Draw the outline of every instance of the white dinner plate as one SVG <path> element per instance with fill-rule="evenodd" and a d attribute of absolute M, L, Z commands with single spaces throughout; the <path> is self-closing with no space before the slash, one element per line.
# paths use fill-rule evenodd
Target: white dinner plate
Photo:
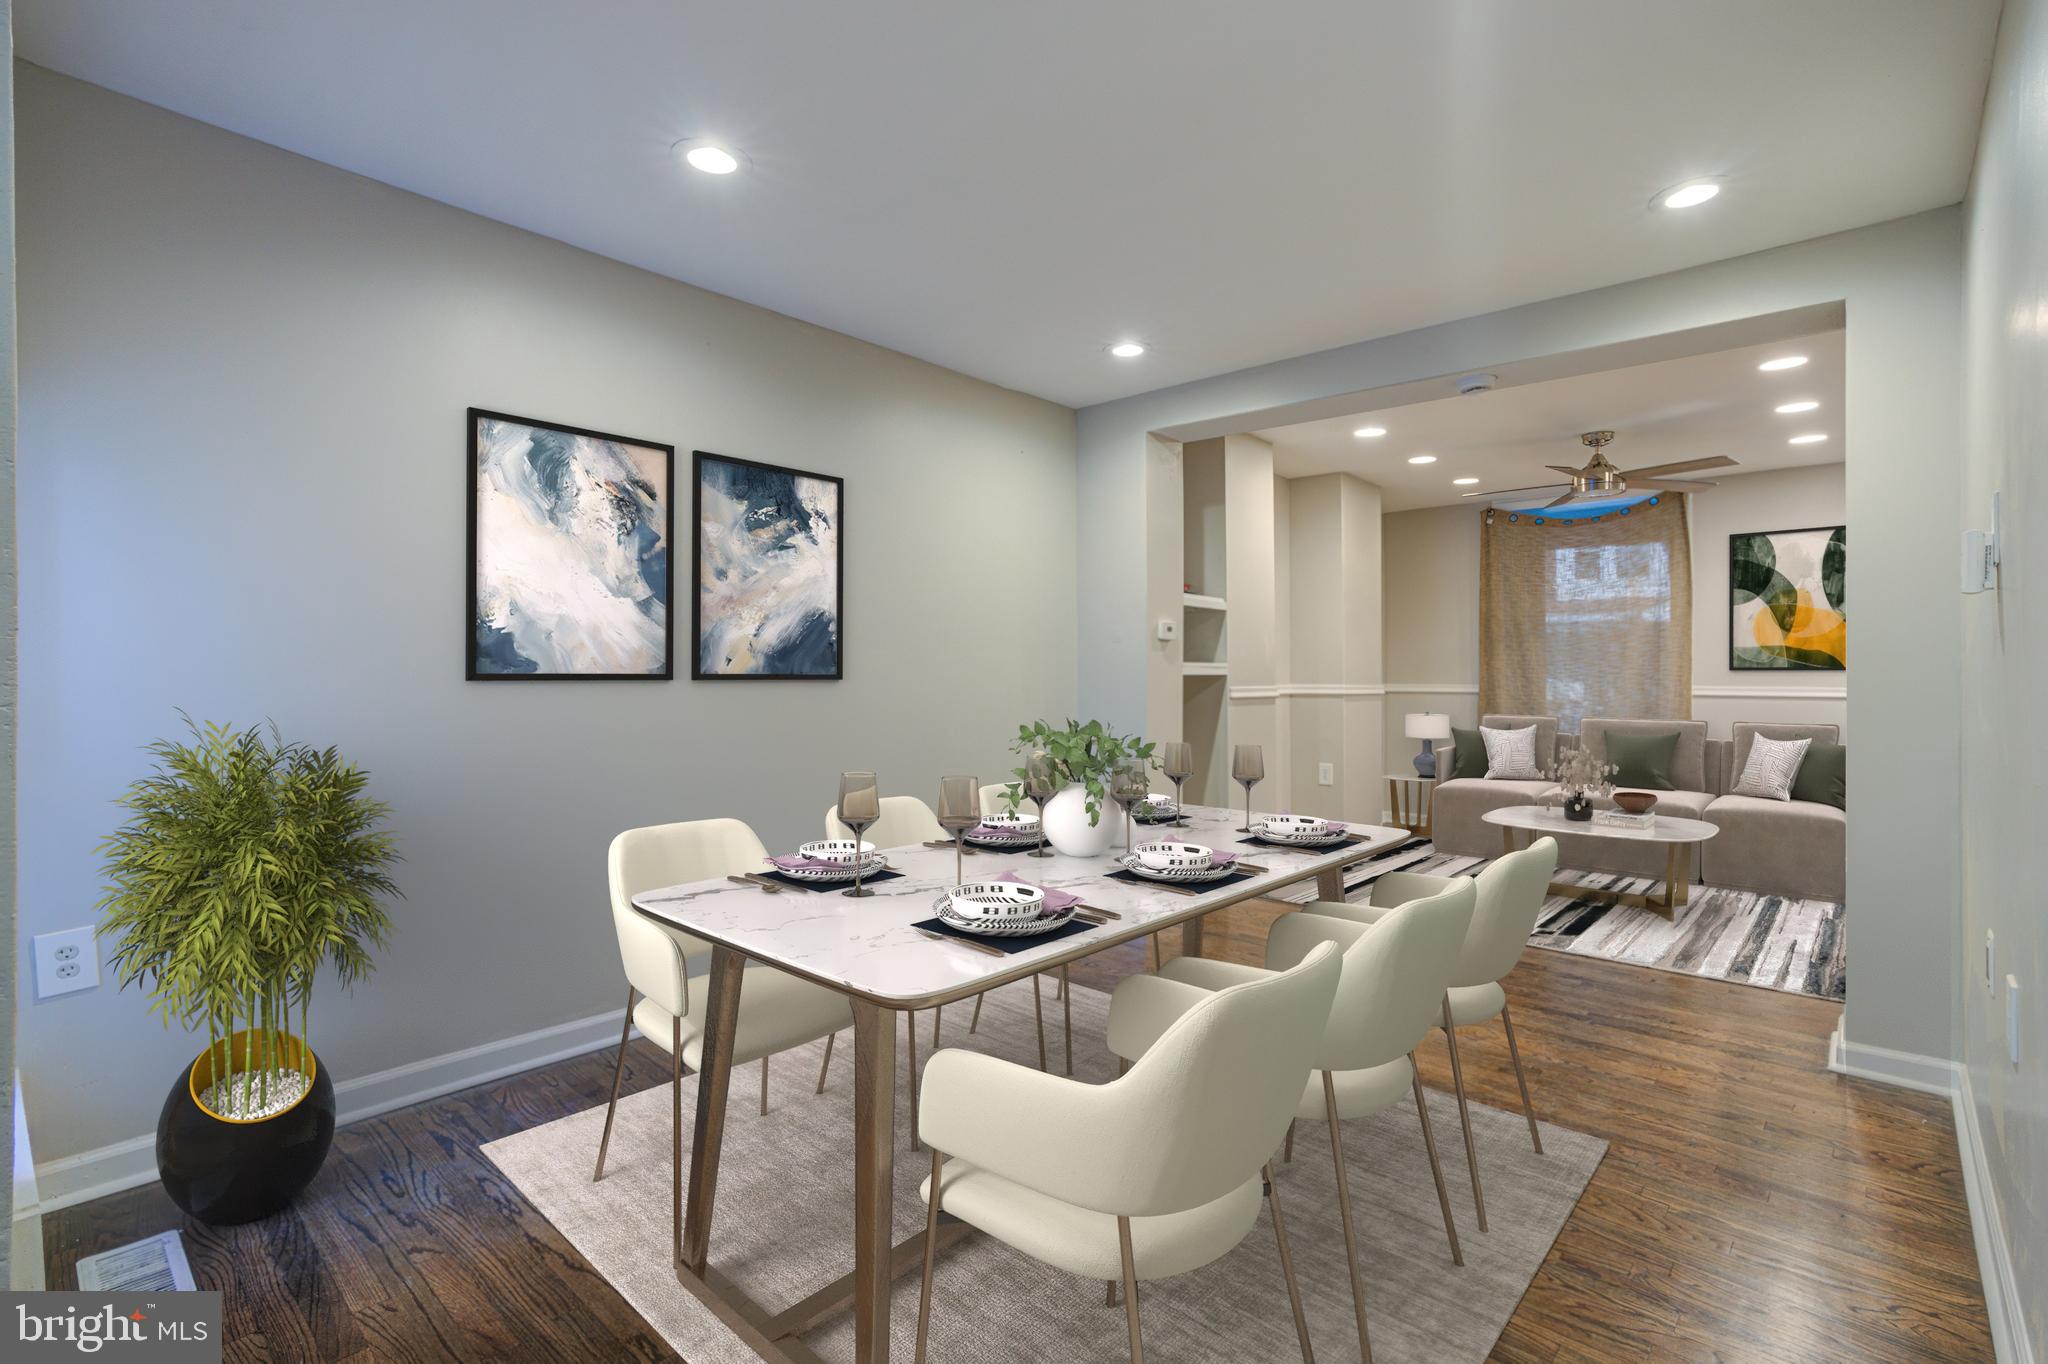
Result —
<path fill-rule="evenodd" d="M 1237 869 L 1234 862 L 1220 867 L 1210 866 L 1172 870 L 1159 870 L 1146 866 L 1134 853 L 1117 858 L 1120 866 L 1143 879 L 1173 884 L 1208 883 L 1226 879 Z"/>

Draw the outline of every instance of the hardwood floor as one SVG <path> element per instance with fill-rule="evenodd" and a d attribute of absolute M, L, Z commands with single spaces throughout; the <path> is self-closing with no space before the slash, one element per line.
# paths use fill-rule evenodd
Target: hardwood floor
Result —
<path fill-rule="evenodd" d="M 1989 1360 L 1992 1352 L 1947 1101 L 1832 1075 L 1823 1068 L 1825 1041 L 1841 1011 L 1819 1000 L 1531 950 L 1508 984 L 1539 1116 L 1607 1138 L 1611 1149 L 1494 1351 L 1496 1360 Z M 228 1360 L 672 1359 L 665 1345 L 477 1150 L 484 1142 L 605 1101 L 613 1054 L 607 1049 L 342 1129 L 323 1174 L 293 1210 L 259 1225 L 213 1229 L 185 1220 L 154 1185 L 51 1214 L 44 1225 L 49 1286 L 73 1288 L 76 1258 L 178 1225 L 201 1287 L 224 1289 Z M 1514 1111 L 1519 1102 L 1498 1028 L 1460 1031 L 1465 1072 L 1475 1098 Z M 1253 904 L 1211 917 L 1207 955 L 1258 961 L 1267 922 L 1285 907 Z M 1145 963 L 1137 944 L 1075 966 L 1075 981 L 1103 989 Z M 636 1042 L 624 1081 L 629 1092 L 665 1082 L 665 1055 Z M 1426 1084 L 1449 1088 L 1444 1047 L 1433 1040 L 1420 1053 Z"/>

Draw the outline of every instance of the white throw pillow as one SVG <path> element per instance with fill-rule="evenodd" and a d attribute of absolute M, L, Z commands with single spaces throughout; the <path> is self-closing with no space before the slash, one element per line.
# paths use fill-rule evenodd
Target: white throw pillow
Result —
<path fill-rule="evenodd" d="M 1811 742 L 1808 738 L 1793 740 L 1778 740 L 1755 735 L 1744 769 L 1731 794 L 1780 801 L 1789 801 L 1791 788 Z"/>
<path fill-rule="evenodd" d="M 1543 777 L 1536 764 L 1535 746 L 1537 727 L 1532 726 L 1513 730 L 1481 728 L 1481 734 L 1487 753 L 1488 769 L 1485 775 L 1489 779 L 1539 780 Z"/>

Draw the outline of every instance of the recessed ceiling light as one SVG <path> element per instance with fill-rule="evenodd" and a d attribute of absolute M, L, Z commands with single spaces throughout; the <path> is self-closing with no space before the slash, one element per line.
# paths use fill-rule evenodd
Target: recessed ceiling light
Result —
<path fill-rule="evenodd" d="M 703 173 L 720 176 L 731 174 L 741 169 L 745 163 L 743 154 L 707 139 L 692 138 L 679 141 L 672 146 L 691 167 Z"/>
<path fill-rule="evenodd" d="M 1820 443 L 1829 439 L 1825 433 L 1807 433 L 1790 438 L 1788 443 L 1794 445 L 1803 445 Z"/>
<path fill-rule="evenodd" d="M 1423 465 L 1434 463 L 1437 458 L 1434 454 L 1418 454 L 1409 457 L 1407 462 L 1413 465 Z"/>
<path fill-rule="evenodd" d="M 1803 355 L 1789 355 L 1765 361 L 1758 366 L 1759 370 L 1766 372 L 1776 372 L 1797 368 L 1808 363 L 1808 357 Z"/>
<path fill-rule="evenodd" d="M 1143 344 L 1132 341 L 1125 341 L 1109 346 L 1109 353 L 1115 357 L 1125 359 L 1136 358 L 1146 353 L 1146 348 Z"/>
<path fill-rule="evenodd" d="M 1658 196 L 1657 203 L 1664 208 L 1681 209 L 1700 205 L 1714 198 L 1720 191 L 1720 185 L 1710 180 L 1696 180 L 1676 186 Z"/>
<path fill-rule="evenodd" d="M 1353 433 L 1354 437 L 1360 439 L 1374 439 L 1382 437 L 1387 434 L 1386 428 L 1374 425 L 1369 425 L 1355 429 Z"/>
<path fill-rule="evenodd" d="M 1456 478 L 1452 480 L 1453 484 L 1458 486 L 1473 485 L 1481 481 L 1476 477 L 1469 476 Z"/>
<path fill-rule="evenodd" d="M 1813 400 L 1803 400 L 1786 403 L 1776 406 L 1774 411 L 1779 414 L 1788 415 L 1812 411 L 1818 409 L 1819 403 Z"/>

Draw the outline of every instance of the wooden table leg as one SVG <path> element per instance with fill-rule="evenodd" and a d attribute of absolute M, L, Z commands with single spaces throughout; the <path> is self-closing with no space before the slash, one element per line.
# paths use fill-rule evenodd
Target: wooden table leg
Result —
<path fill-rule="evenodd" d="M 854 1178 L 855 1234 L 853 1286 L 856 1364 L 887 1364 L 890 1350 L 890 1304 L 892 1244 L 895 1068 L 895 1012 L 855 998 L 852 1002 L 855 1034 L 855 1089 Z"/>
<path fill-rule="evenodd" d="M 720 945 L 715 947 L 706 983 L 708 989 L 698 1094 L 681 1251 L 682 1264 L 701 1277 L 705 1272 L 719 1166 L 745 958 Z"/>
<path fill-rule="evenodd" d="M 1191 958 L 1200 958 L 1202 954 L 1204 917 L 1195 917 L 1184 922 L 1181 928 L 1182 938 L 1180 955 Z"/>
<path fill-rule="evenodd" d="M 1680 844 L 1678 848 L 1677 868 L 1678 872 L 1678 879 L 1673 888 L 1673 899 L 1676 906 L 1682 907 L 1688 904 L 1692 871 L 1691 867 L 1693 844 Z"/>
<path fill-rule="evenodd" d="M 1325 868 L 1318 872 L 1316 880 L 1317 886 L 1317 899 L 1324 901 L 1341 903 L 1345 902 L 1345 889 L 1342 865 Z"/>
<path fill-rule="evenodd" d="M 1514 830 L 1512 826 L 1502 825 L 1503 855 L 1510 854 L 1516 851 Z"/>

